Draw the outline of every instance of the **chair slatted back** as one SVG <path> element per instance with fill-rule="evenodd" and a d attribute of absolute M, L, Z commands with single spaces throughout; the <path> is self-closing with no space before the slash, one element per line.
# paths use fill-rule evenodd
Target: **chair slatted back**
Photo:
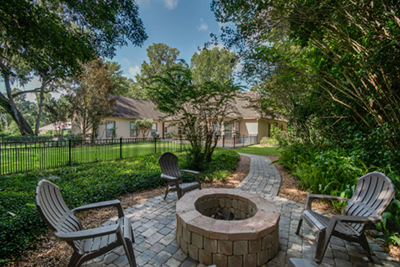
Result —
<path fill-rule="evenodd" d="M 175 177 L 179 180 L 179 183 L 182 183 L 181 174 L 178 161 L 178 157 L 172 153 L 170 152 L 164 152 L 159 158 L 159 162 L 161 169 L 163 173 L 170 176 Z M 173 182 L 169 182 L 172 187 L 176 184 Z"/>
<path fill-rule="evenodd" d="M 358 179 L 354 194 L 343 211 L 343 215 L 360 216 L 368 217 L 373 216 L 379 216 L 390 203 L 394 195 L 395 191 L 393 184 L 389 178 L 382 173 L 376 172 L 372 172 Z M 364 231 L 365 224 L 351 223 L 353 224 L 349 224 L 352 228 L 360 234 Z"/>
<path fill-rule="evenodd" d="M 48 224 L 51 229 L 55 231 L 64 233 L 78 231 L 83 229 L 82 223 L 80 221 L 67 206 L 64 201 L 60 192 L 59 187 L 52 183 L 46 180 L 41 180 L 38 184 L 36 190 L 35 200 L 38 211 L 44 221 Z M 82 241 L 75 241 L 70 243 L 73 248 L 79 251 L 81 249 Z"/>

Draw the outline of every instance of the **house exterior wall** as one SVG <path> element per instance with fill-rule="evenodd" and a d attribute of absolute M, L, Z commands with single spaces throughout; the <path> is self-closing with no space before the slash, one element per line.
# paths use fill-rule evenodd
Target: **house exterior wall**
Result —
<path fill-rule="evenodd" d="M 258 142 L 259 144 L 263 136 L 269 136 L 269 128 L 270 126 L 267 120 L 265 119 L 260 119 L 258 122 Z"/>

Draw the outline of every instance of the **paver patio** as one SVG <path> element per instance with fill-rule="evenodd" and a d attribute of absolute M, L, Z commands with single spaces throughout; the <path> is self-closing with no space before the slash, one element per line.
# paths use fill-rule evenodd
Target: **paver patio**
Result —
<path fill-rule="evenodd" d="M 177 200 L 176 193 L 170 193 L 165 201 L 161 195 L 147 200 L 125 210 L 125 215 L 131 220 L 134 231 L 135 241 L 134 246 L 137 266 L 168 266 L 172 267 L 179 266 L 185 267 L 198 266 L 205 266 L 188 257 L 179 247 L 175 239 L 175 204 Z M 274 166 L 269 166 L 270 160 L 265 157 L 261 156 L 242 154 L 251 158 L 250 170 L 249 174 L 235 190 L 243 190 L 255 193 L 274 203 L 281 214 L 279 238 L 280 242 L 280 252 L 265 266 L 282 267 L 287 266 L 288 260 L 293 257 L 307 259 L 313 265 L 318 266 L 312 259 L 316 248 L 315 238 L 310 228 L 304 223 L 299 237 L 295 233 L 298 222 L 304 205 L 277 196 L 281 181 L 279 173 Z M 368 239 L 373 252 L 374 263 L 369 262 L 363 250 L 360 245 L 352 243 L 333 237 L 322 262 L 319 266 L 337 266 L 343 267 L 360 266 L 370 267 L 375 266 L 400 266 L 393 258 L 380 247 Z M 101 266 L 128 266 L 128 260 L 122 247 L 112 252 L 88 262 L 86 266 L 94 267 Z"/>

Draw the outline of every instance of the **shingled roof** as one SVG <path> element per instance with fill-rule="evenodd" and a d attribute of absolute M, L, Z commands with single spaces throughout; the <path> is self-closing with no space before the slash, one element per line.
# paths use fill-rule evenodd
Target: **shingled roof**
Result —
<path fill-rule="evenodd" d="M 114 114 L 110 117 L 124 118 L 135 119 L 144 119 L 144 118 L 156 120 L 159 120 L 166 115 L 165 114 L 155 109 L 156 107 L 154 103 L 148 100 L 143 100 L 135 98 L 127 97 L 122 96 L 110 95 L 110 98 L 117 98 Z"/>
<path fill-rule="evenodd" d="M 110 98 L 117 98 L 115 109 L 115 113 L 111 117 L 134 119 L 141 119 L 146 118 L 156 120 L 160 120 L 164 117 L 166 117 L 166 114 L 156 110 L 154 103 L 148 100 L 143 100 L 135 98 L 112 95 L 110 95 Z M 248 119 L 259 119 L 263 118 L 268 119 L 272 119 L 272 116 L 266 115 L 260 110 L 252 106 L 259 100 L 259 95 L 254 92 L 248 92 L 243 94 L 244 98 L 237 98 L 235 106 L 238 119 L 239 118 Z M 284 118 L 277 114 L 276 113 L 275 120 L 286 121 Z"/>

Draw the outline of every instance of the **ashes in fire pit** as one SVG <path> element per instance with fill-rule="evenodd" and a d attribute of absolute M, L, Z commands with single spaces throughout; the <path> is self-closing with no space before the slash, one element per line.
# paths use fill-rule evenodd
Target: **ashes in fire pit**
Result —
<path fill-rule="evenodd" d="M 196 191 L 187 194 L 178 201 L 176 206 L 177 228 L 176 234 L 177 242 L 181 249 L 192 258 L 206 265 L 229 266 L 261 266 L 274 257 L 279 250 L 279 221 L 280 215 L 273 204 L 255 194 L 231 189 L 205 189 Z"/>
<path fill-rule="evenodd" d="M 233 213 L 229 211 L 228 211 L 224 214 L 220 213 L 222 212 L 217 211 L 210 217 L 212 218 L 222 220 L 236 220 L 236 219 L 234 215 L 234 213 Z"/>

